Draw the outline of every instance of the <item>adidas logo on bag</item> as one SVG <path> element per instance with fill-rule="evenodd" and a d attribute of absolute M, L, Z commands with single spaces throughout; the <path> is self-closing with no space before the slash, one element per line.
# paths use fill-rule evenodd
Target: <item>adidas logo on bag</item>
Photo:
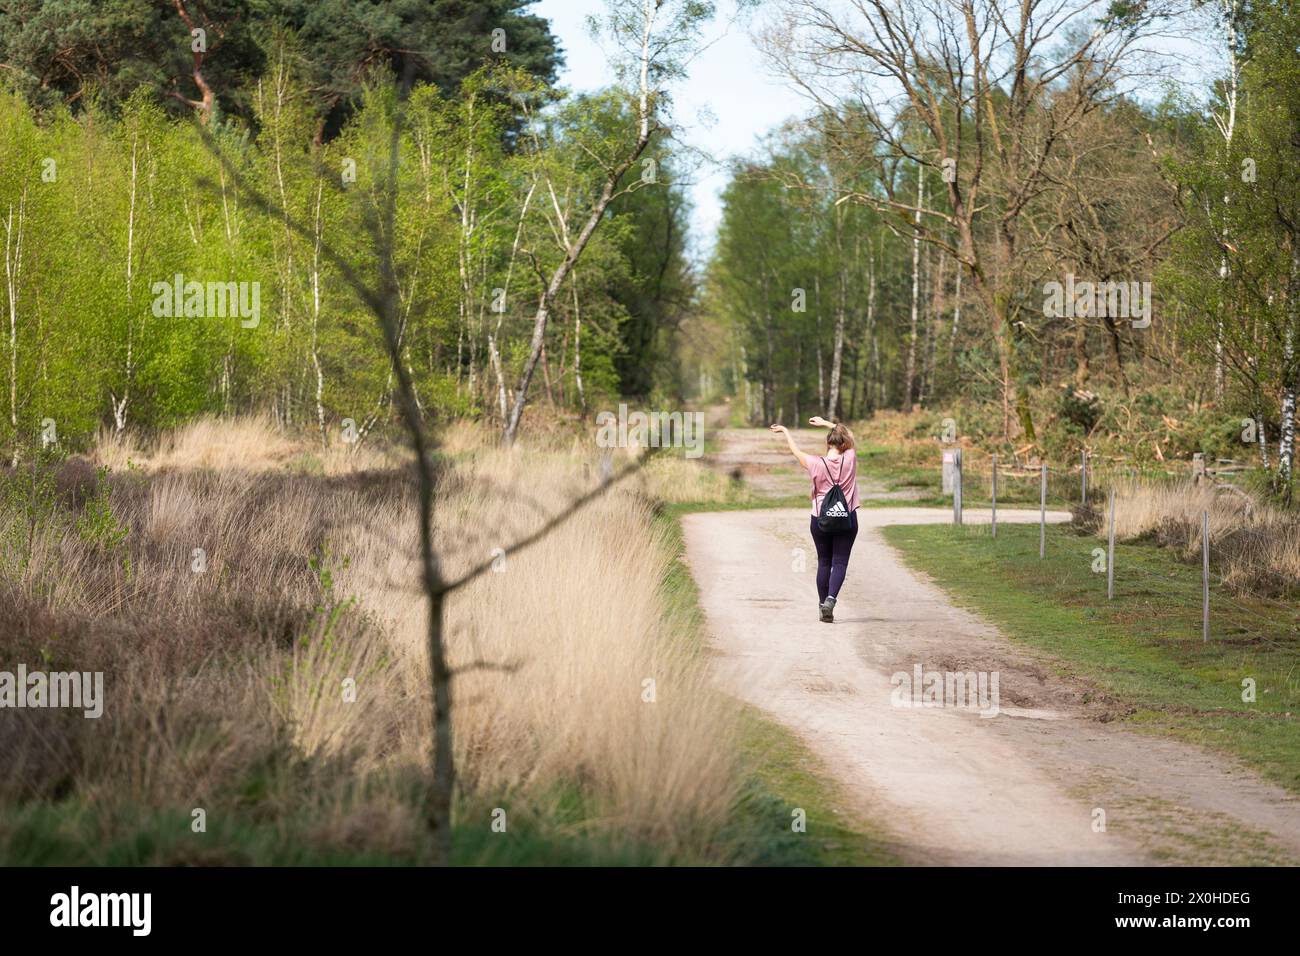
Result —
<path fill-rule="evenodd" d="M 823 517 L 846 517 L 848 513 L 843 503 L 837 501 L 830 506 L 825 513 Z"/>

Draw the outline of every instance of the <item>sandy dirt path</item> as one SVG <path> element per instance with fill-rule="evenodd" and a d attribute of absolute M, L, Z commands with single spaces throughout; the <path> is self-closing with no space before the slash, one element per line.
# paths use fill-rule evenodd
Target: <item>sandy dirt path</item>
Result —
<path fill-rule="evenodd" d="M 1052 661 L 1009 641 L 973 614 L 956 606 L 931 581 L 908 569 L 878 533 L 883 525 L 950 522 L 950 513 L 936 509 L 889 507 L 860 510 L 860 531 L 833 625 L 821 624 L 816 616 L 815 563 L 806 510 L 785 509 L 689 514 L 683 519 L 687 553 L 712 635 L 717 679 L 729 692 L 759 707 L 802 736 L 861 810 L 890 831 L 901 858 L 916 864 L 1106 865 L 1300 863 L 1300 801 L 1231 760 L 1189 745 L 1132 731 L 1111 722 L 1106 698 L 1068 677 Z M 905 708 L 894 705 L 892 674 L 912 674 L 918 664 L 926 671 L 999 673 L 998 715 L 984 716 L 969 708 Z M 1037 511 L 1000 512 L 999 521 L 1037 521 Z M 966 509 L 968 523 L 988 522 L 988 512 Z M 1106 829 L 1095 828 L 1102 811 Z"/>

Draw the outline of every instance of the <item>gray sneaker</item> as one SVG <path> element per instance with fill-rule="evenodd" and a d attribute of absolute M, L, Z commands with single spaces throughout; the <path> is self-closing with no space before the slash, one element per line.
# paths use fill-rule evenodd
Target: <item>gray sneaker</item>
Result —
<path fill-rule="evenodd" d="M 833 623 L 833 613 L 836 602 L 835 596 L 828 596 L 823 603 L 819 605 L 820 615 L 820 620 L 825 623 Z"/>

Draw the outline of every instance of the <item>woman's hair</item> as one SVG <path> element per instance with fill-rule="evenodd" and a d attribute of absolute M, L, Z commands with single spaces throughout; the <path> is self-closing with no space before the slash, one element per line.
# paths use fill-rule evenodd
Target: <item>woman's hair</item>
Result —
<path fill-rule="evenodd" d="M 854 439 L 850 430 L 843 423 L 834 423 L 826 439 L 828 447 L 834 447 L 842 453 L 854 447 Z"/>

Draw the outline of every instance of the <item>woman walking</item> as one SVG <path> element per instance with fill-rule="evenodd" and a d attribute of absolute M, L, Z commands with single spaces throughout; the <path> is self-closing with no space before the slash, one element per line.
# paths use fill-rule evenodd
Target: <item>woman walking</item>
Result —
<path fill-rule="evenodd" d="M 826 437 L 827 449 L 825 456 L 809 455 L 799 449 L 785 426 L 773 424 L 770 430 L 783 434 L 793 455 L 810 474 L 812 482 L 810 529 L 818 556 L 817 583 L 820 621 L 833 623 L 833 611 L 846 574 L 848 562 L 858 529 L 857 511 L 859 500 L 856 479 L 856 453 L 852 434 L 846 426 L 817 417 L 809 419 L 809 425 L 831 429 Z"/>

